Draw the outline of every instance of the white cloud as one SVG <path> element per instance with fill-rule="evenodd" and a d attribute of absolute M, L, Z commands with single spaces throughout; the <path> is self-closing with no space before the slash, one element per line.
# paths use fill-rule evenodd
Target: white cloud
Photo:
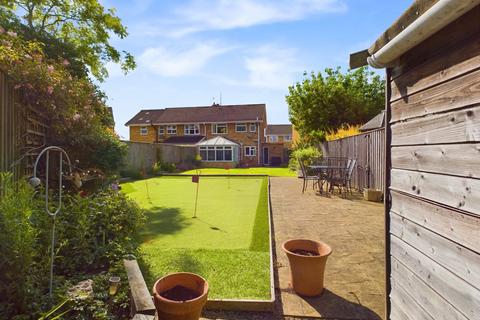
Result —
<path fill-rule="evenodd" d="M 280 48 L 269 45 L 260 48 L 252 55 L 246 58 L 245 59 L 245 67 L 249 74 L 246 84 L 250 86 L 260 87 L 286 90 L 304 70 L 300 65 L 296 58 L 297 54 L 296 50 L 287 48 Z"/>
<path fill-rule="evenodd" d="M 197 44 L 190 48 L 186 49 L 166 47 L 147 48 L 139 57 L 139 61 L 142 66 L 155 73 L 164 76 L 181 76 L 194 73 L 200 70 L 213 58 L 226 52 L 231 50 L 232 48 L 221 46 L 217 43 L 211 42 Z"/>
<path fill-rule="evenodd" d="M 167 19 L 163 19 L 159 26 L 151 27 L 143 26 L 140 28 L 151 35 L 165 35 L 175 37 L 181 37 L 193 33 L 211 30 L 223 30 L 249 27 L 257 25 L 267 24 L 300 20 L 312 15 L 323 13 L 332 13 L 343 12 L 347 10 L 346 4 L 341 0 L 225 0 L 191 0 L 187 4 L 177 7 L 173 13 L 173 18 Z"/>

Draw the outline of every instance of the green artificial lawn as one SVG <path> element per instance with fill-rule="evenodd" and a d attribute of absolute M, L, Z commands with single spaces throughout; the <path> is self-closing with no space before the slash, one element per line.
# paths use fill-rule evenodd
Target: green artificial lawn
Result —
<path fill-rule="evenodd" d="M 221 168 L 203 168 L 199 169 L 201 175 L 219 175 L 217 174 L 225 175 L 229 174 L 234 175 L 263 175 L 285 177 L 297 177 L 297 172 L 293 171 L 288 168 L 272 167 L 253 167 L 251 168 L 235 168 L 228 170 Z M 187 175 L 197 174 L 197 170 L 190 170 L 180 173 L 183 174 L 189 174 Z"/>
<path fill-rule="evenodd" d="M 208 280 L 210 287 L 209 298 L 238 299 L 270 299 L 270 271 L 267 178 L 263 177 L 201 177 L 199 186 L 197 218 L 193 218 L 196 186 L 189 177 L 175 176 L 177 177 L 159 177 L 122 184 L 122 190 L 147 211 L 147 223 L 141 234 L 143 241 L 141 247 L 145 264 L 143 271 L 150 289 L 153 285 L 154 280 L 172 272 L 184 271 L 197 273 Z"/>

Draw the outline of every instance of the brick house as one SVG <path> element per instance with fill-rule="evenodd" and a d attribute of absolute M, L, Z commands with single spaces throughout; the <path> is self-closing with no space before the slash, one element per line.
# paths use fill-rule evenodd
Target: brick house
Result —
<path fill-rule="evenodd" d="M 266 142 L 265 136 L 267 125 L 266 108 L 265 104 L 229 105 L 221 105 L 215 104 L 210 106 L 167 108 L 162 109 L 142 110 L 124 125 L 129 126 L 130 141 L 139 142 L 158 143 L 182 145 L 195 145 L 202 158 L 202 165 L 214 167 L 259 166 L 270 163 L 268 151 L 263 152 L 263 146 L 271 147 Z M 262 159 L 265 154 L 267 160 Z"/>
<path fill-rule="evenodd" d="M 289 151 L 292 145 L 292 141 L 293 129 L 291 124 L 276 124 L 274 125 L 267 125 L 264 133 L 265 139 L 265 143 L 262 150 L 263 153 L 264 165 L 268 165 L 275 166 L 288 163 L 289 155 Z"/>

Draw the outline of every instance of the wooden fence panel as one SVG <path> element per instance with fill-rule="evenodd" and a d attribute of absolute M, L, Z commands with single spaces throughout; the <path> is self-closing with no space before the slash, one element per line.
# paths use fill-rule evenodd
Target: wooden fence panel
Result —
<path fill-rule="evenodd" d="M 22 119 L 22 111 L 21 106 L 16 103 L 16 95 L 12 84 L 8 80 L 6 75 L 0 71 L 0 171 L 11 171 L 17 179 L 23 172 L 22 167 L 17 159 L 19 158 L 21 145 L 21 133 L 23 130 L 23 124 L 20 120 Z"/>
<path fill-rule="evenodd" d="M 181 164 L 193 160 L 196 154 L 196 146 L 182 146 L 165 144 L 124 141 L 128 146 L 128 150 L 126 158 L 124 160 L 126 168 L 139 171 L 142 170 L 150 170 L 157 161 L 161 161 L 165 163 L 170 163 Z"/>
<path fill-rule="evenodd" d="M 323 143 L 321 146 L 322 152 L 325 157 L 339 157 L 352 158 L 357 160 L 357 164 L 354 170 L 352 178 L 352 186 L 357 189 L 362 190 L 365 188 L 372 188 L 384 191 L 385 167 L 385 129 L 381 129 L 375 130 L 357 135 Z"/>
<path fill-rule="evenodd" d="M 4 72 L 0 70 L 0 171 L 9 171 L 13 173 L 15 178 L 17 179 L 25 175 L 32 175 L 33 163 L 41 148 L 46 145 L 46 141 L 48 125 L 48 118 L 38 109 L 28 106 L 22 105 L 19 101 L 19 92 L 15 90 L 13 83 Z"/>

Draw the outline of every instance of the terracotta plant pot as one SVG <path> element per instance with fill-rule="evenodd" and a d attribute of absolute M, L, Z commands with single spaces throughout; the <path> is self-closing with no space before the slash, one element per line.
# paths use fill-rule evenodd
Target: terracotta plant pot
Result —
<path fill-rule="evenodd" d="M 158 315 L 158 320 L 198 320 L 200 316 L 207 299 L 209 287 L 207 281 L 198 275 L 191 273 L 182 272 L 168 275 L 156 281 L 153 288 L 154 302 Z M 191 297 L 183 301 L 179 300 L 177 296 L 175 299 L 164 297 L 170 293 L 175 292 L 178 294 L 186 291 L 193 294 Z"/>
<path fill-rule="evenodd" d="M 292 286 L 297 294 L 307 296 L 317 296 L 323 293 L 324 287 L 324 272 L 328 256 L 332 253 L 331 247 L 324 243 L 316 241 L 304 239 L 293 239 L 285 242 L 282 247 L 288 258 L 290 266 Z M 305 253 L 311 253 L 311 255 L 305 255 Z"/>

